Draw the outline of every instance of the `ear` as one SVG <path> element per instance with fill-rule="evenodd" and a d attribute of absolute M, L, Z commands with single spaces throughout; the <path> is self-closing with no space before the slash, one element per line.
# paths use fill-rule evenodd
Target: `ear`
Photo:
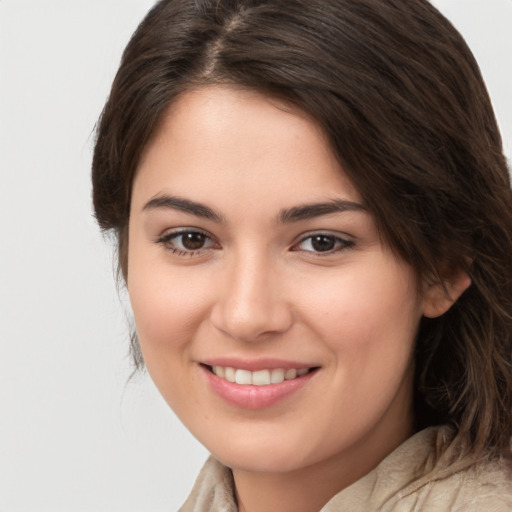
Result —
<path fill-rule="evenodd" d="M 441 282 L 437 281 L 425 285 L 423 299 L 423 316 L 430 318 L 435 318 L 445 313 L 458 299 L 462 294 L 471 284 L 471 280 L 465 269 L 459 268 L 452 271 L 448 277 L 443 277 Z"/>

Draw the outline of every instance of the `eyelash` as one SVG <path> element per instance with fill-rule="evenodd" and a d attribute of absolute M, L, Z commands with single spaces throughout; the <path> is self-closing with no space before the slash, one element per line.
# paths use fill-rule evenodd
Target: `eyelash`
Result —
<path fill-rule="evenodd" d="M 353 241 L 331 233 L 321 232 L 314 232 L 301 237 L 299 241 L 291 247 L 291 251 L 302 252 L 309 254 L 313 254 L 317 257 L 326 257 L 351 248 L 355 245 Z M 314 238 L 322 238 L 327 239 L 333 243 L 334 247 L 325 251 L 319 251 L 300 249 L 300 245 L 301 245 L 309 241 L 310 245 L 314 244 Z"/>
<path fill-rule="evenodd" d="M 179 256 L 191 257 L 195 256 L 204 251 L 214 249 L 219 249 L 220 245 L 207 233 L 198 229 L 188 228 L 184 228 L 177 231 L 170 232 L 165 234 L 156 240 L 157 243 L 163 245 L 165 249 Z M 315 232 L 302 237 L 289 249 L 293 252 L 302 252 L 308 254 L 313 254 L 317 257 L 325 257 L 353 247 L 354 241 L 329 233 L 319 232 Z M 194 250 L 176 247 L 175 240 L 186 235 L 199 236 L 204 237 L 204 242 L 212 246 L 202 247 Z M 308 241 L 313 249 L 314 238 L 323 238 L 332 243 L 334 247 L 325 251 L 320 251 L 301 249 L 300 246 Z M 183 246 L 183 238 L 181 238 L 181 245 Z"/>

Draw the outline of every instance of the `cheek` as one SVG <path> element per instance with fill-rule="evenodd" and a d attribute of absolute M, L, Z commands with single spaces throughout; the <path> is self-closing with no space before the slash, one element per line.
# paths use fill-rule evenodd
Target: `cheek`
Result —
<path fill-rule="evenodd" d="M 168 404 L 178 415 L 186 417 L 193 410 L 199 411 L 198 397 L 190 393 L 190 383 L 196 376 L 191 360 L 191 347 L 205 316 L 204 294 L 198 293 L 198 287 L 183 277 L 164 268 L 157 269 L 154 265 L 135 265 L 135 260 L 130 269 L 128 285 L 130 298 L 140 345 L 146 367 L 154 383 Z"/>
<path fill-rule="evenodd" d="M 413 270 L 398 264 L 394 265 L 388 264 L 383 267 L 378 265 L 365 265 L 364 271 L 342 272 L 330 279 L 312 279 L 305 283 L 308 293 L 301 292 L 302 310 L 310 326 L 320 333 L 332 352 L 345 360 L 350 359 L 357 371 L 366 371 L 371 367 L 379 371 L 385 363 L 393 364 L 393 361 L 408 359 L 412 350 L 421 313 L 421 304 L 416 291 Z"/>
<path fill-rule="evenodd" d="M 177 269 L 166 264 L 161 257 L 155 258 L 139 252 L 134 248 L 130 253 L 128 279 L 128 289 L 136 326 L 143 354 L 149 369 L 152 360 L 165 361 L 160 355 L 175 353 L 185 350 L 186 346 L 203 321 L 207 307 L 207 296 L 203 291 L 200 278 L 190 279 L 190 274 L 184 269 Z"/>

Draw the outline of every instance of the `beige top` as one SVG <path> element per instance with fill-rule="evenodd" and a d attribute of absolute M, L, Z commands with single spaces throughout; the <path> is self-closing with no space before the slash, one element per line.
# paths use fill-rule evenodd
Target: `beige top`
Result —
<path fill-rule="evenodd" d="M 433 427 L 422 431 L 410 438 L 387 457 L 372 471 L 336 495 L 319 512 L 500 512 L 512 512 L 512 464 L 504 459 L 489 461 L 460 456 L 460 443 L 448 427 Z M 179 512 L 237 512 L 231 471 L 210 456 L 198 477 L 191 494 Z"/>

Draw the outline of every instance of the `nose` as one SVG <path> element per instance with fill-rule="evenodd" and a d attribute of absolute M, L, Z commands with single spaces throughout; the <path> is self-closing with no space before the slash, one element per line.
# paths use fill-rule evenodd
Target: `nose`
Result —
<path fill-rule="evenodd" d="M 234 339 L 242 341 L 257 341 L 266 339 L 270 336 L 285 332 L 291 327 L 293 320 L 292 310 L 286 297 L 282 284 L 282 276 L 269 261 L 255 257 L 240 258 L 228 266 L 222 274 L 217 294 L 217 299 L 212 309 L 211 319 L 214 326 Z"/>

